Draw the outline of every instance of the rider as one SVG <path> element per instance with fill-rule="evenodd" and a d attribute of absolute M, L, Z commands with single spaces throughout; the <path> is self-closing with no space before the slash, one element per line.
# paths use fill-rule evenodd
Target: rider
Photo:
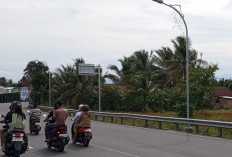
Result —
<path fill-rule="evenodd" d="M 89 127 L 90 129 L 91 125 L 90 123 L 91 119 L 91 116 L 89 111 L 89 107 L 88 105 L 84 105 L 82 108 L 82 112 L 80 116 L 76 122 L 74 126 L 75 137 L 76 135 L 77 137 L 77 132 L 78 128 L 82 128 Z"/>
<path fill-rule="evenodd" d="M 76 122 L 80 116 L 82 112 L 82 107 L 85 105 L 81 104 L 80 104 L 78 108 L 78 112 L 76 114 L 74 118 L 74 123 L 72 125 L 71 130 L 73 136 L 74 134 L 74 126 Z"/>
<path fill-rule="evenodd" d="M 9 130 L 12 131 L 15 129 L 19 129 L 24 130 L 25 126 L 25 121 L 26 117 L 24 113 L 22 112 L 22 108 L 21 103 L 19 103 L 14 107 L 14 111 L 12 115 L 12 120 Z"/>
<path fill-rule="evenodd" d="M 48 122 L 49 121 L 51 123 L 55 123 L 54 119 L 53 119 L 53 110 L 56 110 L 57 108 L 56 104 L 55 103 L 54 109 L 50 111 L 48 115 L 45 119 L 44 122 Z M 52 118 L 51 120 L 48 119 Z"/>
<path fill-rule="evenodd" d="M 13 101 L 10 106 L 9 108 L 10 110 L 4 118 L 4 119 L 0 121 L 0 123 L 11 123 L 12 119 L 12 115 L 14 111 L 14 107 L 20 102 L 14 101 Z M 7 132 L 8 128 L 4 128 L 6 129 L 2 129 L 0 130 L 1 144 L 2 149 L 5 149 L 3 148 L 4 142 L 3 143 L 4 138 L 4 134 Z"/>
<path fill-rule="evenodd" d="M 57 109 L 55 110 L 53 110 L 53 118 L 55 122 L 56 123 L 50 123 L 47 125 L 46 134 L 47 136 L 45 142 L 50 142 L 51 140 L 51 132 L 54 127 L 61 126 L 65 126 L 65 123 L 68 116 L 68 114 L 67 110 L 62 108 L 62 104 L 61 102 L 57 102 L 56 105 Z"/>
<path fill-rule="evenodd" d="M 29 112 L 30 118 L 30 126 L 32 124 L 33 120 L 39 120 L 40 119 L 41 111 L 40 109 L 34 109 Z"/>
<path fill-rule="evenodd" d="M 75 116 L 74 118 L 74 122 L 76 122 L 80 116 L 83 111 L 82 112 L 82 107 L 85 105 L 81 104 L 80 103 L 78 110 L 78 111 Z"/>
<path fill-rule="evenodd" d="M 56 104 L 55 103 L 54 109 L 50 111 L 48 115 L 45 119 L 44 122 L 47 122 L 44 128 L 45 132 L 46 139 L 47 139 L 47 135 L 46 131 L 47 129 L 47 125 L 50 123 L 55 123 L 55 120 L 53 118 L 53 110 L 56 110 L 57 108 Z M 51 119 L 50 120 L 50 118 L 51 118 Z"/>

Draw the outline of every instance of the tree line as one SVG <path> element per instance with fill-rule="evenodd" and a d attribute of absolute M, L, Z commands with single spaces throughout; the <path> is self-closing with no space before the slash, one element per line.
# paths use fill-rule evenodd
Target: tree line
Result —
<path fill-rule="evenodd" d="M 122 112 L 136 111 L 137 112 L 157 112 L 174 111 L 178 112 L 180 117 L 186 117 L 186 50 L 185 52 L 186 39 L 182 36 L 177 36 L 172 42 L 174 48 L 166 47 L 161 47 L 160 49 L 151 51 L 141 50 L 135 52 L 130 56 L 122 58 L 118 60 L 122 67 L 114 65 L 110 65 L 106 68 L 110 71 L 101 76 L 101 81 L 103 85 L 101 89 L 102 103 L 102 110 Z M 67 65 L 62 65 L 51 73 L 52 88 L 51 89 L 53 102 L 58 100 L 64 102 L 68 108 L 77 108 L 79 104 L 84 103 L 88 104 L 92 110 L 97 110 L 98 106 L 98 76 L 88 76 L 78 75 L 78 65 L 86 62 L 83 58 L 78 58 L 73 60 L 73 64 Z M 218 69 L 218 65 L 209 64 L 202 58 L 203 54 L 198 52 L 192 48 L 190 42 L 189 55 L 190 87 L 190 113 L 205 108 L 213 108 L 214 102 L 214 93 L 220 83 L 215 78 L 215 73 Z M 40 61 L 30 61 L 24 70 L 24 76 L 19 82 L 23 84 L 31 85 L 32 89 L 31 98 L 33 103 L 37 105 L 42 104 L 48 104 L 49 69 L 47 65 Z M 106 84 L 106 79 L 112 80 L 113 84 Z"/>

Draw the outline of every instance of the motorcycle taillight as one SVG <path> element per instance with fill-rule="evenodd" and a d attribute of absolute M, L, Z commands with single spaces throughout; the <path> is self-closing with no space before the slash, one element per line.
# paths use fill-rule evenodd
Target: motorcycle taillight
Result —
<path fill-rule="evenodd" d="M 40 120 L 36 120 L 36 122 L 40 122 Z"/>
<path fill-rule="evenodd" d="M 12 136 L 15 137 L 22 137 L 23 135 L 23 133 L 13 133 Z"/>

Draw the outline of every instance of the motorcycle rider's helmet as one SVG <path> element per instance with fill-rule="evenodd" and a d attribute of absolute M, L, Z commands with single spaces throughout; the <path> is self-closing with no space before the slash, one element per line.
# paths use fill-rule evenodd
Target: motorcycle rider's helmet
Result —
<path fill-rule="evenodd" d="M 80 104 L 78 108 L 79 111 L 81 111 L 83 106 L 85 105 L 81 104 Z"/>
<path fill-rule="evenodd" d="M 10 106 L 9 109 L 12 110 L 13 110 L 16 105 L 20 105 L 21 107 L 21 103 L 18 101 L 13 101 Z"/>
<path fill-rule="evenodd" d="M 84 106 L 83 104 L 82 111 L 85 112 L 89 111 L 89 106 L 85 104 Z"/>

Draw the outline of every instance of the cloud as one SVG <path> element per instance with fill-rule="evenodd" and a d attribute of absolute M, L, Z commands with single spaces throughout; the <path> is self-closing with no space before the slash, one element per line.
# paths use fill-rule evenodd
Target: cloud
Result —
<path fill-rule="evenodd" d="M 17 82 L 22 76 L 23 70 L 28 62 L 32 60 L 37 60 L 46 61 L 51 69 L 53 71 L 61 65 L 72 64 L 72 59 L 83 57 L 88 63 L 101 64 L 105 72 L 108 64 L 119 64 L 117 60 L 125 55 L 129 56 L 135 51 L 143 49 L 149 50 L 153 49 L 157 49 L 163 46 L 172 46 L 170 40 L 175 38 L 178 35 L 183 35 L 183 30 L 176 29 L 173 17 L 173 11 L 169 8 L 151 1 L 137 0 L 97 0 L 77 0 L 79 1 L 71 0 L 68 3 L 62 0 L 14 0 L 10 1 L 2 1 L 0 7 L 0 19 L 1 23 L 0 28 L 0 46 L 1 58 L 4 58 L 5 62 L 0 62 L 0 71 L 5 71 L 5 73 L 1 72 L 1 75 L 5 75 Z M 222 63 L 224 67 L 229 66 L 229 62 L 223 60 L 223 55 L 230 59 L 232 55 L 226 55 L 232 51 L 231 44 L 232 20 L 228 13 L 232 13 L 228 10 L 226 11 L 221 8 L 226 5 L 226 0 L 219 1 L 197 1 L 188 0 L 181 2 L 184 15 L 189 28 L 189 32 L 194 48 L 204 53 L 206 60 Z M 167 3 L 180 3 L 180 0 L 167 0 Z M 210 2 L 212 5 L 205 5 Z"/>
<path fill-rule="evenodd" d="M 231 9 L 232 7 L 232 0 L 230 0 L 227 5 L 226 4 L 224 8 L 227 9 Z"/>

